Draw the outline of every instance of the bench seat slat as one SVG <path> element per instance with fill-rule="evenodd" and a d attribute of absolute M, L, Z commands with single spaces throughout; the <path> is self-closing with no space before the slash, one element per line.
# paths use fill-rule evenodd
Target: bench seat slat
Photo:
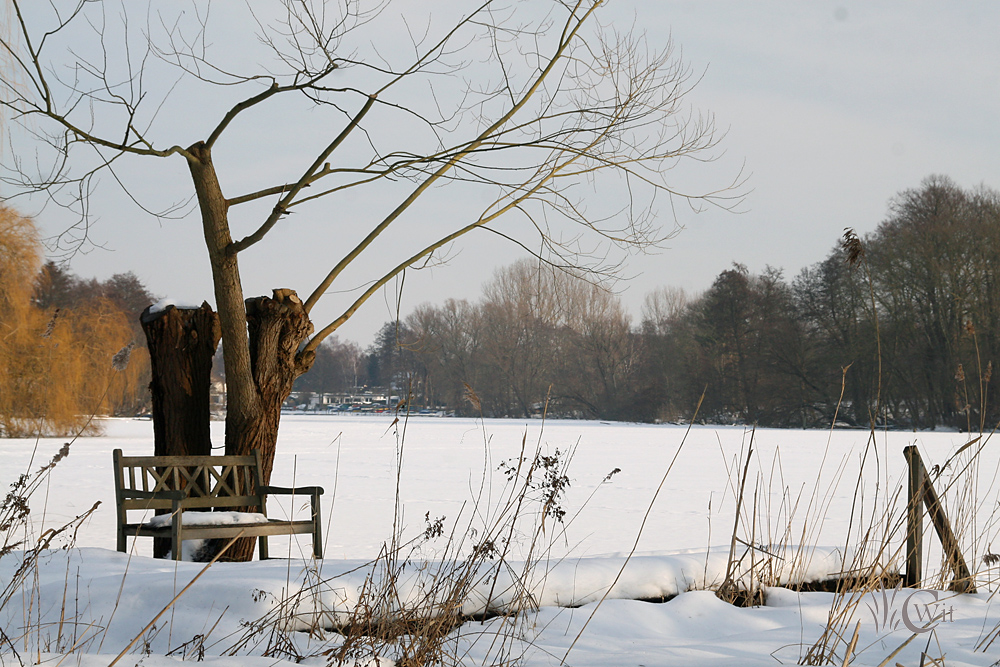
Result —
<path fill-rule="evenodd" d="M 278 536 L 300 534 L 308 534 L 313 532 L 313 522 L 305 520 L 292 521 L 274 520 L 269 520 L 268 523 L 252 524 L 234 524 L 203 526 L 185 526 L 183 532 L 185 540 L 194 539 L 204 539 L 234 537 L 242 532 L 244 536 Z M 148 537 L 170 537 L 172 529 L 170 525 L 152 529 L 144 524 L 126 524 L 125 529 L 129 535 Z"/>

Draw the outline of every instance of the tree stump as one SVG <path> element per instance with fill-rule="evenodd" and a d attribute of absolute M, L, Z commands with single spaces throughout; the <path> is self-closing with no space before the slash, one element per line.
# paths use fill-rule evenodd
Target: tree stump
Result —
<path fill-rule="evenodd" d="M 140 321 L 147 340 L 152 372 L 151 390 L 154 433 L 154 456 L 211 455 L 210 422 L 210 392 L 212 363 L 221 335 L 218 316 L 206 302 L 198 309 L 178 308 L 172 305 L 154 312 L 148 306 L 141 315 Z M 154 543 L 154 557 L 164 557 L 169 550 L 170 540 L 156 539 Z"/>
<path fill-rule="evenodd" d="M 291 392 L 295 379 L 310 368 L 315 358 L 315 353 L 302 354 L 299 349 L 313 331 L 313 326 L 302 302 L 292 289 L 274 289 L 272 297 L 259 296 L 245 301 L 252 372 L 257 395 L 257 410 L 250 422 L 236 423 L 231 414 L 227 420 L 226 455 L 249 455 L 255 448 L 260 454 L 262 479 L 265 484 L 269 483 L 274 458 L 281 407 Z M 251 560 L 254 550 L 255 538 L 242 538 L 228 550 L 223 559 L 236 561 Z"/>

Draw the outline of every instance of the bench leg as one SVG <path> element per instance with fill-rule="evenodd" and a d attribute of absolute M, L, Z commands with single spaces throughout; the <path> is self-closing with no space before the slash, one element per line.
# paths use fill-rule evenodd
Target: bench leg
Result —
<path fill-rule="evenodd" d="M 268 538 L 265 536 L 259 536 L 258 539 L 259 554 L 259 558 L 261 561 L 266 560 L 269 558 L 268 546 L 267 541 Z"/>
<path fill-rule="evenodd" d="M 174 501 L 173 506 L 172 518 L 171 527 L 172 525 L 171 537 L 172 559 L 176 561 L 182 560 L 182 532 L 183 528 L 182 513 L 177 501 Z"/>
<path fill-rule="evenodd" d="M 320 561 L 323 557 L 322 530 L 320 498 L 318 494 L 314 493 L 311 497 L 311 509 L 314 526 L 313 535 L 313 556 Z"/>
<path fill-rule="evenodd" d="M 178 561 L 182 560 L 182 540 L 178 531 L 174 531 L 172 536 L 171 551 L 171 556 L 173 560 Z"/>

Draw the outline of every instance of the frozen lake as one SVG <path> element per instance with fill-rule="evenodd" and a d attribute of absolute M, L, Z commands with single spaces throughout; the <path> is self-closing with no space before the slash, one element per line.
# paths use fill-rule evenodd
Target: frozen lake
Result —
<path fill-rule="evenodd" d="M 410 604 L 426 590 L 420 578 L 434 572 L 428 562 L 457 521 L 459 536 L 482 530 L 505 504 L 506 478 L 501 468 L 522 454 L 560 455 L 572 484 L 560 505 L 567 511 L 562 527 L 548 517 L 543 541 L 553 552 L 532 552 L 532 572 L 522 577 L 535 603 L 516 616 L 467 623 L 451 633 L 445 645 L 460 665 L 496 664 L 500 657 L 533 667 L 570 663 L 578 666 L 619 664 L 766 665 L 796 663 L 822 634 L 840 598 L 831 593 L 800 593 L 769 587 L 766 605 L 741 610 L 720 600 L 708 589 L 724 580 L 734 522 L 735 497 L 744 468 L 747 473 L 738 537 L 774 553 L 780 569 L 804 563 L 818 573 L 840 572 L 844 555 L 858 545 L 858 530 L 873 526 L 875 542 L 902 522 L 903 447 L 916 443 L 930 467 L 943 464 L 970 440 L 961 433 L 878 433 L 873 442 L 865 431 L 757 430 L 747 467 L 751 431 L 733 427 L 611 424 L 595 422 L 417 418 L 394 424 L 392 418 L 348 416 L 290 416 L 283 419 L 273 483 L 324 485 L 325 560 L 317 564 L 296 560 L 215 564 L 151 630 L 147 624 L 204 566 L 116 554 L 111 450 L 152 454 L 151 421 L 108 420 L 106 436 L 78 439 L 31 502 L 35 530 L 64 522 L 102 501 L 77 538 L 78 549 L 46 551 L 0 614 L 0 627 L 31 660 L 65 659 L 43 651 L 73 652 L 70 664 L 86 667 L 106 665 L 136 637 L 145 637 L 143 665 L 169 667 L 198 640 L 210 665 L 323 665 L 343 640 L 340 634 L 296 632 L 316 614 L 349 610 L 379 577 L 378 565 L 369 565 L 392 535 L 397 491 L 404 539 L 424 532 L 424 517 L 444 517 L 445 536 L 422 543 L 416 557 L 400 565 L 391 596 L 378 594 L 376 600 Z M 948 614 L 933 622 L 934 651 L 958 667 L 990 663 L 988 643 L 1000 630 L 991 591 L 996 590 L 996 568 L 982 565 L 996 535 L 997 449 L 987 438 L 952 460 L 936 483 L 944 499 L 981 586 L 979 594 L 942 598 Z M 917 609 L 937 591 L 874 592 L 856 600 L 838 634 L 857 626 L 861 637 L 853 664 L 877 665 L 910 635 L 909 627 L 881 623 L 876 612 Z M 65 440 L 0 440 L 0 483 L 9 484 L 19 473 L 46 463 Z M 539 509 L 537 498 L 528 498 L 509 560 L 493 562 L 505 596 L 521 589 L 506 573 L 518 573 Z M 267 627 L 280 638 L 287 653 L 276 654 L 256 636 L 256 624 L 273 618 L 276 603 L 302 595 L 304 603 Z M 916 664 L 928 644 L 922 638 L 895 656 L 904 664 Z M 0 581 L 14 577 L 22 552 L 0 558 Z M 489 578 L 464 602 L 472 608 L 495 595 Z M 925 539 L 931 550 L 925 562 L 930 578 L 939 566 L 934 539 Z M 398 647 L 380 645 L 380 656 L 364 664 L 385 666 Z M 681 594 L 660 606 L 636 599 Z M 134 553 L 148 556 L 152 540 L 142 539 Z M 223 443 L 223 423 L 213 424 L 213 441 Z M 968 454 L 983 445 L 981 454 L 967 470 Z M 272 543 L 272 556 L 293 545 Z M 895 550 L 903 537 L 899 530 L 890 541 Z M 637 557 L 625 559 L 638 537 Z M 282 510 L 269 502 L 270 516 Z"/>
<path fill-rule="evenodd" d="M 638 543 L 638 552 L 677 552 L 728 543 L 733 528 L 735 495 L 752 432 L 742 427 L 693 426 L 684 443 L 687 427 L 574 421 L 490 420 L 414 417 L 394 425 L 391 417 L 298 415 L 283 417 L 272 483 L 324 486 L 325 552 L 329 558 L 372 558 L 392 533 L 398 462 L 399 497 L 406 536 L 424 530 L 424 517 L 446 517 L 446 524 L 471 517 L 478 497 L 479 513 L 498 503 L 506 480 L 498 467 L 522 454 L 563 452 L 571 485 L 563 502 L 566 529 L 556 549 L 578 556 L 629 552 L 635 542 L 644 517 L 674 455 L 683 446 L 652 507 Z M 748 511 L 740 535 L 760 541 L 844 545 L 852 510 L 867 517 L 884 515 L 886 507 L 903 503 L 895 495 L 904 485 L 903 447 L 917 443 L 929 467 L 941 463 L 969 440 L 966 434 L 951 432 L 880 432 L 872 448 L 866 430 L 758 430 L 754 434 L 744 507 L 758 506 L 757 519 Z M 99 499 L 103 505 L 79 533 L 78 545 L 114 549 L 114 506 L 111 451 L 120 447 L 127 454 L 153 454 L 151 421 L 107 420 L 105 437 L 79 438 L 51 476 L 44 516 L 47 526 L 85 511 Z M 982 537 L 976 549 L 986 549 L 994 533 L 992 507 L 996 507 L 997 446 L 987 441 L 979 460 L 976 485 L 966 491 L 979 499 L 980 511 L 965 518 L 969 531 Z M 0 440 L 3 485 L 28 468 L 34 440 Z M 53 456 L 64 439 L 39 440 L 35 466 Z M 224 425 L 213 422 L 213 440 L 221 451 Z M 139 540 L 140 553 L 147 554 L 150 540 Z M 44 518 L 37 501 L 32 510 L 37 521 Z M 621 469 L 608 483 L 601 482 L 616 468 Z"/>

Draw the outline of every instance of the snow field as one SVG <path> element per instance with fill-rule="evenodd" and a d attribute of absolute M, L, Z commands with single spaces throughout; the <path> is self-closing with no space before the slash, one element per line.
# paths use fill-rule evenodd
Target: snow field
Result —
<path fill-rule="evenodd" d="M 700 590 L 725 578 L 739 478 L 751 434 L 735 427 L 693 427 L 651 510 L 649 505 L 685 433 L 685 427 L 562 422 L 411 419 L 404 428 L 380 417 L 284 417 L 273 481 L 278 484 L 323 484 L 326 557 L 318 572 L 295 560 L 213 565 L 140 643 L 153 653 L 142 664 L 157 666 L 170 650 L 211 629 L 204 652 L 221 667 L 231 658 L 211 658 L 235 646 L 257 619 L 280 617 L 285 630 L 310 626 L 318 615 L 339 619 L 356 604 L 369 577 L 379 580 L 378 565 L 368 565 L 391 534 L 396 493 L 396 460 L 403 460 L 398 489 L 404 541 L 424 531 L 424 517 L 444 517 L 447 528 L 485 527 L 488 515 L 504 503 L 505 478 L 497 466 L 539 446 L 547 454 L 573 452 L 566 471 L 572 483 L 561 503 L 568 513 L 562 526 L 548 518 L 541 552 L 528 534 L 539 518 L 531 516 L 512 547 L 510 569 L 485 591 L 472 585 L 463 613 L 502 609 L 516 597 L 513 577 L 528 556 L 536 563 L 531 584 L 538 611 L 466 624 L 456 631 L 450 650 L 467 665 L 495 661 L 497 648 L 532 665 L 558 664 L 586 623 L 567 664 L 794 664 L 824 628 L 834 595 L 769 589 L 767 607 L 737 609 Z M 136 540 L 131 556 L 115 553 L 111 450 L 119 446 L 128 454 L 150 453 L 152 439 L 150 422 L 110 421 L 107 437 L 79 439 L 52 474 L 42 510 L 33 498 L 36 521 L 51 525 L 71 518 L 101 499 L 103 504 L 78 534 L 77 549 L 46 554 L 37 579 L 0 612 L 5 633 L 13 637 L 33 628 L 19 646 L 37 659 L 40 651 L 67 651 L 56 636 L 64 599 L 72 600 L 76 653 L 66 663 L 90 664 L 96 653 L 106 666 L 201 568 L 200 564 L 153 561 L 150 539 Z M 866 431 L 756 431 L 739 534 L 779 557 L 775 581 L 820 578 L 839 570 L 856 532 L 848 529 L 852 509 L 866 518 L 888 514 L 903 473 L 902 447 L 917 442 L 929 465 L 943 462 L 968 440 L 962 433 L 880 433 L 875 448 L 866 448 Z M 1000 646 L 974 653 L 998 621 L 987 592 L 946 601 L 952 613 L 926 636 L 920 634 L 894 660 L 915 665 L 930 638 L 941 644 L 950 664 L 991 664 Z M 997 456 L 988 442 L 979 459 L 975 509 L 965 521 L 977 570 L 992 538 Z M 861 621 L 858 664 L 877 664 L 912 633 L 878 625 L 874 599 L 857 603 L 855 621 Z M 438 567 L 435 555 L 448 548 L 446 537 L 420 542 L 413 563 L 396 582 L 402 601 L 418 599 L 428 584 L 419 576 Z M 4 485 L 29 467 L 32 441 L 0 441 Z M 298 655 L 308 655 L 338 639 L 291 632 Z M 52 457 L 63 440 L 40 440 L 33 468 Z M 267 639 L 244 641 L 241 656 L 267 653 Z M 0 581 L 13 576 L 11 557 L 0 560 Z M 683 593 L 659 606 L 623 598 L 660 598 Z M 308 542 L 284 547 L 292 554 L 308 551 Z M 649 509 L 634 555 L 623 568 Z M 213 436 L 221 443 L 221 424 L 213 424 Z M 271 501 L 269 515 L 283 511 Z M 736 557 L 751 553 L 740 544 Z"/>

